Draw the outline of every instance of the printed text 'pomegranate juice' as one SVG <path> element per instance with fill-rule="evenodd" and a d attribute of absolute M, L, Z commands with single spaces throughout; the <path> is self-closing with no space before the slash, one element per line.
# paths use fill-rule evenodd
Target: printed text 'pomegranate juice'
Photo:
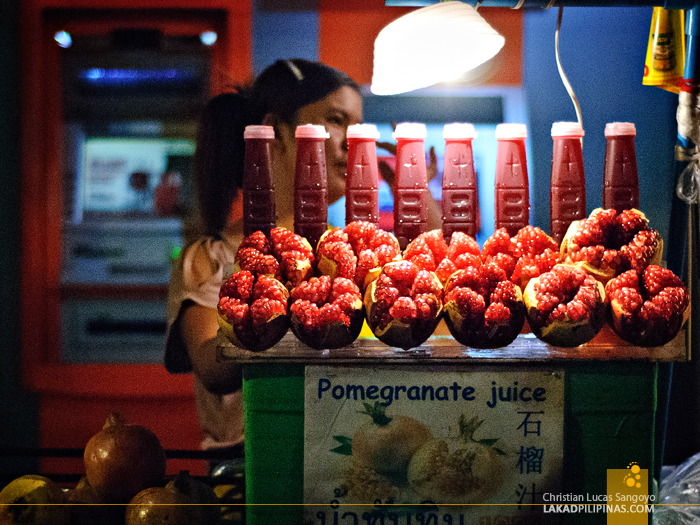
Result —
<path fill-rule="evenodd" d="M 444 125 L 443 136 L 445 143 L 445 149 L 442 194 L 442 228 L 444 237 L 449 240 L 453 232 L 460 231 L 472 236 L 476 235 L 477 227 L 478 199 L 476 177 L 474 169 L 472 143 L 477 134 L 473 125 L 464 123 L 453 123 Z"/>
<path fill-rule="evenodd" d="M 578 122 L 556 122 L 552 124 L 551 134 L 553 141 L 553 150 L 550 185 L 550 234 L 557 243 L 561 242 L 571 222 L 585 218 L 586 214 L 586 191 L 581 139 L 584 135 L 584 131 Z"/>
<path fill-rule="evenodd" d="M 274 185 L 271 172 L 271 145 L 274 138 L 274 130 L 272 126 L 252 125 L 246 127 L 244 133 L 245 144 L 243 190 L 243 214 L 244 236 L 248 236 L 256 231 L 261 231 L 267 235 L 276 225 L 276 212 L 274 194 Z"/>
<path fill-rule="evenodd" d="M 359 220 L 371 222 L 377 224 L 379 219 L 378 196 L 379 177 L 376 150 L 376 142 L 380 136 L 376 126 L 369 124 L 350 125 L 347 132 L 348 152 L 346 187 L 346 224 Z"/>
<path fill-rule="evenodd" d="M 324 126 L 307 124 L 297 127 L 295 132 L 296 142 L 296 159 L 294 189 L 294 229 L 296 233 L 306 238 L 315 249 L 321 235 L 327 228 L 327 179 L 325 149 L 325 141 L 329 136 Z"/>
<path fill-rule="evenodd" d="M 525 142 L 527 135 L 527 130 L 525 124 L 500 124 L 496 127 L 497 151 L 495 181 L 495 229 L 506 228 L 510 235 L 514 236 L 522 228 L 529 224 L 529 188 Z"/>
<path fill-rule="evenodd" d="M 402 249 L 412 240 L 425 231 L 427 227 L 427 196 L 428 191 L 424 142 L 427 135 L 427 130 L 425 124 L 415 123 L 402 123 L 397 125 L 392 137 L 397 141 L 397 146 L 395 174 L 394 233 Z"/>
<path fill-rule="evenodd" d="M 635 144 L 636 128 L 634 123 L 622 122 L 607 123 L 605 129 L 606 145 L 604 170 L 603 209 L 614 209 L 619 212 L 626 209 L 639 208 L 639 191 Z"/>

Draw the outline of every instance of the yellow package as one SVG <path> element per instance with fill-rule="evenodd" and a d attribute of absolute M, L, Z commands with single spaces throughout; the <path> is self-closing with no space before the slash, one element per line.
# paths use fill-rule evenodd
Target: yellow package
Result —
<path fill-rule="evenodd" d="M 679 93 L 679 87 L 683 77 L 685 51 L 684 10 L 667 10 L 660 7 L 654 7 L 653 12 L 644 70 L 643 85 L 656 86 L 675 93 Z"/>

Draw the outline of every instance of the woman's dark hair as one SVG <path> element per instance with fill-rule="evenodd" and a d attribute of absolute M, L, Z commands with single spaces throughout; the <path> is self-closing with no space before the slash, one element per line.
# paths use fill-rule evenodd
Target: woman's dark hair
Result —
<path fill-rule="evenodd" d="M 322 99 L 346 85 L 360 92 L 359 86 L 344 72 L 321 63 L 298 59 L 277 61 L 263 71 L 249 88 L 241 88 L 235 93 L 224 93 L 213 98 L 205 107 L 199 123 L 195 156 L 195 183 L 203 231 L 207 235 L 219 235 L 225 228 L 233 200 L 243 183 L 243 166 L 245 147 L 243 133 L 247 125 L 260 124 L 267 113 L 277 115 L 283 122 L 294 124 L 297 111 L 307 105 Z"/>

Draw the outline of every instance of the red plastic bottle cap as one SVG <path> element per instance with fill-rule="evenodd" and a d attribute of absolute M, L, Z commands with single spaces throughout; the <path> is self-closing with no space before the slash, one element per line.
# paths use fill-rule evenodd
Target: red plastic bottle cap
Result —
<path fill-rule="evenodd" d="M 380 134 L 376 126 L 372 124 L 356 124 L 348 126 L 347 135 L 347 139 L 364 139 L 379 140 Z"/>
<path fill-rule="evenodd" d="M 250 125 L 245 127 L 244 134 L 244 139 L 275 139 L 274 129 L 272 126 L 262 125 Z"/>
<path fill-rule="evenodd" d="M 525 124 L 505 123 L 497 125 L 495 133 L 495 139 L 511 140 L 526 139 L 527 137 L 527 129 Z"/>
<path fill-rule="evenodd" d="M 551 129 L 551 137 L 573 137 L 580 138 L 584 136 L 584 131 L 580 123 L 576 122 L 554 122 Z"/>
<path fill-rule="evenodd" d="M 304 125 L 297 126 L 295 134 L 295 138 L 325 139 L 329 138 L 330 134 L 326 132 L 326 128 L 322 125 L 318 125 L 306 124 Z"/>
<path fill-rule="evenodd" d="M 605 131 L 605 137 L 618 136 L 626 135 L 627 136 L 636 136 L 636 128 L 634 123 L 624 122 L 615 122 L 606 124 Z"/>
<path fill-rule="evenodd" d="M 452 123 L 448 124 L 445 124 L 443 131 L 443 140 L 471 140 L 477 137 L 477 133 L 473 124 L 467 123 Z"/>
<path fill-rule="evenodd" d="M 424 123 L 401 123 L 397 125 L 392 137 L 396 140 L 401 139 L 412 139 L 425 140 L 427 137 L 427 129 Z"/>

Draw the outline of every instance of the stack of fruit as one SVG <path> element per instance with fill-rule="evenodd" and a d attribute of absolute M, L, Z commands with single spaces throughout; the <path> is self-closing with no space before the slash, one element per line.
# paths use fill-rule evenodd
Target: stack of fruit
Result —
<path fill-rule="evenodd" d="M 364 320 L 378 340 L 392 347 L 410 349 L 425 343 L 443 318 L 455 340 L 472 348 L 497 348 L 509 345 L 523 331 L 531 330 L 539 339 L 555 347 L 574 347 L 591 341 L 608 321 L 620 338 L 636 346 L 661 346 L 672 340 L 681 328 L 689 306 L 688 291 L 679 278 L 658 265 L 664 248 L 658 232 L 650 227 L 644 214 L 635 209 L 622 211 L 596 209 L 588 218 L 572 223 L 560 246 L 540 228 L 527 225 L 511 237 L 504 228 L 496 230 L 480 248 L 474 238 L 456 231 L 447 242 L 440 229 L 422 233 L 401 251 L 396 237 L 368 222 L 358 221 L 325 232 L 314 249 L 300 236 L 282 228 L 273 229 L 268 239 L 259 231 L 243 239 L 236 258 L 237 271 L 221 286 L 219 308 L 221 330 L 236 346 L 253 351 L 265 350 L 277 344 L 290 328 L 299 340 L 315 349 L 330 349 L 348 346 L 359 336 Z"/>
<path fill-rule="evenodd" d="M 158 437 L 146 427 L 129 423 L 117 413 L 110 413 L 102 429 L 89 440 L 84 451 L 84 475 L 75 487 L 65 490 L 48 477 L 37 475 L 24 475 L 12 481 L 0 491 L 0 523 L 7 525 L 29 524 L 34 525 L 158 525 L 165 523 L 172 525 L 216 525 L 222 521 L 221 506 L 213 489 L 207 484 L 191 477 L 185 470 L 173 479 L 166 479 L 166 456 Z"/>

